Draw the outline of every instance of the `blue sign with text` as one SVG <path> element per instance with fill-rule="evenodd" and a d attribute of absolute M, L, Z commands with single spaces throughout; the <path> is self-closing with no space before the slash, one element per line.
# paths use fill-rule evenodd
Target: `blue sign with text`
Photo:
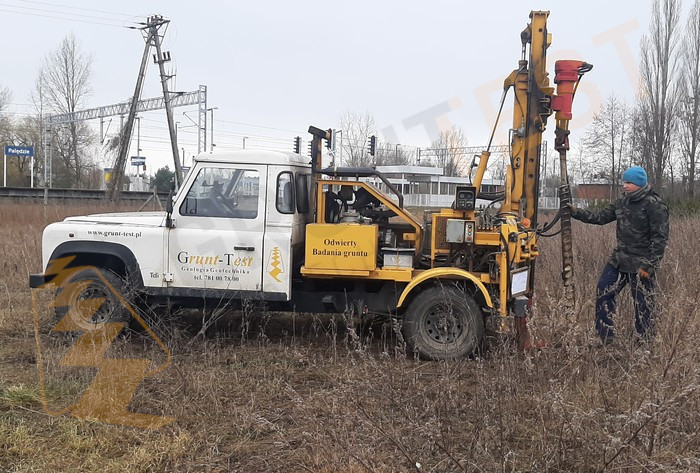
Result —
<path fill-rule="evenodd" d="M 6 145 L 4 149 L 5 149 L 4 154 L 9 157 L 34 157 L 34 146 L 18 146 Z"/>

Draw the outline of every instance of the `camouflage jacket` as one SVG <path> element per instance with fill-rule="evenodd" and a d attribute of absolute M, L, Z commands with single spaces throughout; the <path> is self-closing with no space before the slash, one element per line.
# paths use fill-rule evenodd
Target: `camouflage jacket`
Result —
<path fill-rule="evenodd" d="M 668 208 L 658 195 L 647 186 L 635 192 L 629 196 L 625 195 L 602 210 L 596 211 L 589 211 L 575 208 L 572 212 L 572 217 L 583 222 L 603 225 L 616 220 L 617 224 L 616 232 L 617 244 L 610 259 L 610 263 L 622 272 L 636 273 L 640 268 L 652 272 L 658 268 L 666 247 L 669 232 L 668 213 Z"/>

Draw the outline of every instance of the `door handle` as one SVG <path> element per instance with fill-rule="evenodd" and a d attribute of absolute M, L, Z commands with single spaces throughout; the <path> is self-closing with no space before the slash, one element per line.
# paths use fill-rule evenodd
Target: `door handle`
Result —
<path fill-rule="evenodd" d="M 251 246 L 234 246 L 234 250 L 239 251 L 255 251 L 255 247 Z"/>

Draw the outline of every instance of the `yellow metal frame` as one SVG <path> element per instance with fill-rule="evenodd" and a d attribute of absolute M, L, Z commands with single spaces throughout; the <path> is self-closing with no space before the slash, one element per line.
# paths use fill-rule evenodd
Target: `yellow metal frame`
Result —
<path fill-rule="evenodd" d="M 401 282 L 410 282 L 416 270 L 410 268 L 400 269 L 387 269 L 361 270 L 340 270 L 312 269 L 302 266 L 301 273 L 306 276 L 321 278 L 355 278 L 379 280 L 385 280 Z"/>
<path fill-rule="evenodd" d="M 511 178 L 512 192 L 509 199 L 504 200 L 502 211 L 521 211 L 521 202 L 523 198 L 531 204 L 526 207 L 524 216 L 534 221 L 536 216 L 537 181 L 539 162 L 539 150 L 542 140 L 542 134 L 545 129 L 545 122 L 551 111 L 545 112 L 537 102 L 538 98 L 531 87 L 538 87 L 543 95 L 551 95 L 555 90 L 549 86 L 549 80 L 546 68 L 546 50 L 552 42 L 551 34 L 547 33 L 546 25 L 549 11 L 533 11 L 530 16 L 531 20 L 523 34 L 529 39 L 530 46 L 527 68 L 514 71 L 505 82 L 503 86 L 513 85 L 516 97 L 513 114 L 513 129 L 523 131 L 513 133 L 512 142 L 512 167 L 507 171 Z"/>
<path fill-rule="evenodd" d="M 512 72 L 504 81 L 504 92 L 513 86 L 515 96 L 512 127 L 513 132 L 511 144 L 511 165 L 507 166 L 506 179 L 506 197 L 501 207 L 502 212 L 520 212 L 522 208 L 522 199 L 532 204 L 526 208 L 523 216 L 535 221 L 536 213 L 537 180 L 539 163 L 539 150 L 542 140 L 542 134 L 545 129 L 545 122 L 551 111 L 542 106 L 539 102 L 540 97 L 534 93 L 533 87 L 539 88 L 542 96 L 551 96 L 554 92 L 554 88 L 550 86 L 546 65 L 546 51 L 552 40 L 552 36 L 547 31 L 546 25 L 549 11 L 531 11 L 530 22 L 522 33 L 523 45 L 530 43 L 528 59 L 520 62 L 520 67 Z M 473 183 L 479 190 L 491 154 L 485 150 L 481 155 Z"/>
<path fill-rule="evenodd" d="M 498 229 L 491 231 L 476 231 L 474 244 L 478 246 L 493 246 L 501 253 L 495 258 L 499 276 L 492 278 L 488 273 L 471 273 L 460 268 L 441 267 L 424 270 L 401 269 L 368 271 L 361 274 L 354 272 L 312 271 L 302 268 L 302 273 L 312 277 L 351 277 L 393 280 L 407 284 L 399 297 L 397 308 L 403 307 L 410 293 L 423 283 L 433 279 L 464 280 L 474 284 L 482 294 L 487 306 L 493 309 L 495 301 L 504 327 L 508 313 L 509 287 L 508 277 L 512 270 L 528 264 L 538 255 L 537 238 L 531 231 L 519 225 L 519 218 L 526 217 L 536 224 L 537 210 L 536 206 L 539 151 L 547 118 L 552 114 L 544 98 L 552 95 L 555 89 L 550 86 L 546 65 L 546 51 L 551 43 L 551 36 L 547 31 L 548 11 L 532 11 L 530 21 L 522 35 L 523 49 L 529 44 L 529 56 L 523 56 L 517 68 L 504 80 L 504 91 L 513 86 L 515 97 L 512 126 L 511 161 L 506 171 L 505 198 L 499 212 L 507 218 Z M 317 174 L 315 198 L 317 211 L 316 223 L 325 223 L 325 199 L 322 186 L 347 185 L 363 188 L 412 226 L 415 233 L 404 233 L 404 241 L 415 241 L 415 251 L 417 256 L 421 250 L 422 226 L 412 215 L 397 205 L 386 195 L 366 182 L 329 179 L 320 179 Z M 479 191 L 486 170 L 490 153 L 484 150 L 475 174 L 474 184 Z M 438 217 L 474 219 L 474 212 L 449 209 L 444 209 L 433 217 L 433 224 Z M 435 255 L 448 253 L 450 251 L 436 248 L 436 239 L 431 238 L 431 259 L 435 261 Z M 498 284 L 498 301 L 493 300 L 484 284 Z M 318 168 L 320 168 L 321 143 L 317 140 Z M 436 229 L 435 223 L 432 229 L 434 238 Z"/>
<path fill-rule="evenodd" d="M 485 300 L 488 307 L 493 307 L 493 303 L 491 298 L 482 281 L 473 274 L 457 268 L 434 268 L 422 272 L 412 279 L 408 285 L 403 291 L 398 301 L 397 308 L 401 308 L 410 292 L 417 286 L 426 281 L 437 278 L 450 279 L 466 279 L 473 283 L 481 292 Z"/>
<path fill-rule="evenodd" d="M 360 187 L 364 189 L 379 200 L 401 218 L 412 226 L 414 230 L 414 234 L 406 234 L 403 241 L 416 241 L 415 250 L 416 255 L 420 254 L 423 230 L 422 226 L 414 216 L 393 202 L 391 198 L 368 183 L 360 181 L 341 180 L 333 179 L 317 179 L 316 199 L 317 203 L 316 223 L 325 223 L 325 215 L 326 211 L 325 204 L 325 198 L 323 188 L 324 185 L 331 185 Z"/>

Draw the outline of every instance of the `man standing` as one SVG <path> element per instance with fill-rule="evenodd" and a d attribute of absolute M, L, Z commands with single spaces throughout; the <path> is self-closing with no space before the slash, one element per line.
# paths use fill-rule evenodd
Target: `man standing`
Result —
<path fill-rule="evenodd" d="M 642 167 L 634 166 L 626 170 L 622 176 L 624 195 L 604 209 L 596 212 L 571 207 L 571 217 L 587 223 L 602 225 L 617 220 L 616 232 L 617 244 L 598 281 L 597 290 L 595 327 L 603 345 L 611 343 L 614 339 L 613 321 L 611 316 L 615 311 L 615 297 L 629 282 L 634 301 L 635 313 L 635 329 L 640 341 L 646 341 L 653 337 L 655 332 L 654 315 L 654 294 L 656 273 L 664 253 L 669 233 L 668 208 L 658 195 L 648 185 L 646 172 Z"/>

